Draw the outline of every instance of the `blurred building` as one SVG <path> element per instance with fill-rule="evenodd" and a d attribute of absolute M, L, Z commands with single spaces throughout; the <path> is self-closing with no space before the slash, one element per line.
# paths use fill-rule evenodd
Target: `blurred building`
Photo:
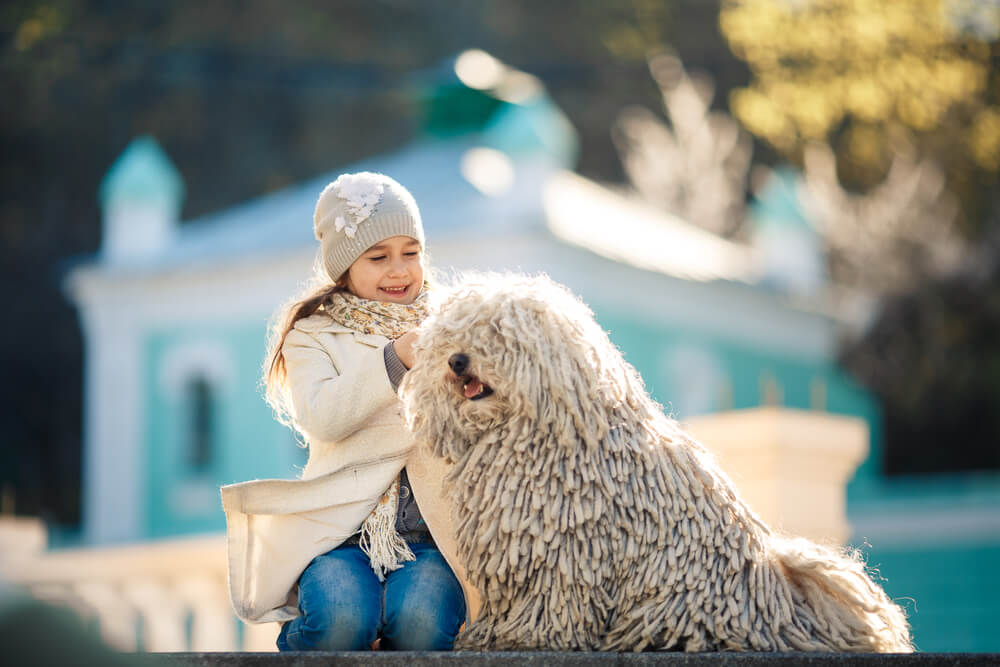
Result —
<path fill-rule="evenodd" d="M 66 288 L 79 309 L 85 338 L 84 543 L 107 544 L 219 531 L 225 528 L 218 486 L 254 478 L 295 476 L 306 455 L 291 432 L 275 422 L 261 395 L 259 382 L 268 318 L 309 279 L 317 245 L 312 233 L 312 211 L 318 193 L 341 172 L 367 170 L 387 173 L 410 189 L 423 212 L 432 266 L 441 271 L 472 269 L 545 272 L 581 295 L 667 411 L 681 417 L 776 404 L 860 417 L 873 427 L 873 453 L 851 488 L 850 515 L 893 595 L 915 597 L 917 640 L 925 650 L 998 649 L 984 627 L 1000 609 L 1000 576 L 985 566 L 1000 559 L 1000 538 L 996 518 L 971 507 L 960 486 L 935 488 L 936 498 L 952 498 L 931 521 L 918 492 L 885 482 L 878 469 L 878 408 L 872 397 L 837 369 L 834 352 L 842 315 L 823 300 L 817 238 L 791 213 L 781 186 L 763 192 L 754 212 L 761 233 L 756 247 L 725 240 L 575 174 L 576 133 L 534 77 L 510 69 L 481 52 L 466 52 L 439 70 L 422 73 L 418 85 L 427 123 L 420 137 L 397 151 L 338 168 L 309 181 L 181 225 L 179 219 L 184 189 L 176 171 L 152 138 L 138 138 L 111 168 L 100 190 L 104 219 L 101 253 L 69 274 Z M 996 487 L 982 488 L 984 503 L 996 498 Z"/>

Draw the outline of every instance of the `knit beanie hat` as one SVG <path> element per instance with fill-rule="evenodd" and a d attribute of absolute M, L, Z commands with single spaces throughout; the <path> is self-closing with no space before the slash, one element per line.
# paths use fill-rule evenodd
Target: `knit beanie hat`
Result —
<path fill-rule="evenodd" d="M 414 198 L 403 186 L 388 176 L 370 172 L 341 175 L 324 189 L 317 201 L 314 213 L 314 232 L 321 245 L 322 258 L 327 274 L 335 282 L 346 272 L 356 259 L 370 247 L 387 238 L 400 235 L 412 237 L 424 246 L 425 238 L 420 214 Z"/>

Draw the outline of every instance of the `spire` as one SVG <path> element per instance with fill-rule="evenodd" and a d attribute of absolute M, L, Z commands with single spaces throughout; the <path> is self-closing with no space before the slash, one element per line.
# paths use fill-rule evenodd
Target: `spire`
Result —
<path fill-rule="evenodd" d="M 154 139 L 148 135 L 134 139 L 114 163 L 102 181 L 98 195 L 103 217 L 101 251 L 106 262 L 128 263 L 155 255 L 170 243 L 175 233 L 185 193 L 183 181 L 178 171 Z"/>

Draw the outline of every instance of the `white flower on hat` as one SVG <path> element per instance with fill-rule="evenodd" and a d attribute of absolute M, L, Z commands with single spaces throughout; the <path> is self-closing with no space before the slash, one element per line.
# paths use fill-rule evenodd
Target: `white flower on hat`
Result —
<path fill-rule="evenodd" d="M 338 216 L 335 221 L 335 229 L 338 233 L 347 227 L 346 236 L 353 238 L 356 231 L 356 225 L 349 227 L 348 228 L 345 220 L 342 216 Z"/>
<path fill-rule="evenodd" d="M 384 183 L 374 174 L 367 172 L 342 175 L 334 182 L 333 186 L 339 197 L 345 200 L 351 219 L 346 219 L 342 216 L 338 216 L 335 221 L 335 228 L 339 233 L 342 229 L 349 238 L 354 238 L 358 225 L 368 219 L 381 199 L 384 191 Z"/>

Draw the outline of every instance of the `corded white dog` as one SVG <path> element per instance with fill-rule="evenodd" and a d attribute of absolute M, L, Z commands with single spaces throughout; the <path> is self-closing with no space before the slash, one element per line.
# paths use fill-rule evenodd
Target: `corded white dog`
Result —
<path fill-rule="evenodd" d="M 590 309 L 565 288 L 544 277 L 497 275 L 476 278 L 450 291 L 422 327 L 416 362 L 401 387 L 409 426 L 432 454 L 454 463 L 445 484 L 452 497 L 458 553 L 470 582 L 482 596 L 482 612 L 457 639 L 457 648 L 637 651 L 650 649 L 792 651 L 911 651 L 909 628 L 902 610 L 869 578 L 856 555 L 776 535 L 748 507 L 710 456 L 650 399 L 640 378 L 596 323 Z"/>

